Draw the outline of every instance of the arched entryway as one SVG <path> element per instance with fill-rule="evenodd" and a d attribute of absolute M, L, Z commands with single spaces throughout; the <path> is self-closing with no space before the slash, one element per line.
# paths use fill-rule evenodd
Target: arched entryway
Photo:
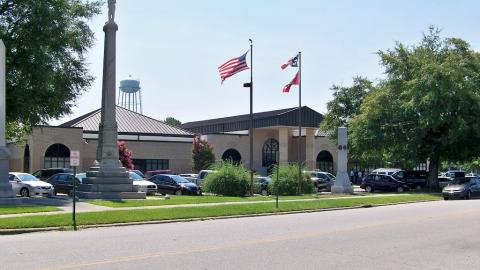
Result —
<path fill-rule="evenodd" d="M 317 156 L 316 161 L 316 168 L 322 171 L 324 171 L 332 173 L 334 172 L 333 161 L 333 157 L 329 151 L 323 150 L 325 151 L 321 151 Z"/>
<path fill-rule="evenodd" d="M 27 173 L 31 172 L 30 171 L 30 152 L 28 143 L 25 147 L 24 151 L 23 166 L 23 171 Z"/>
<path fill-rule="evenodd" d="M 278 141 L 272 138 L 269 138 L 264 144 L 262 150 L 262 166 L 267 168 L 270 169 L 272 165 L 274 165 L 278 163 L 277 159 L 279 150 L 279 145 Z"/>
<path fill-rule="evenodd" d="M 44 168 L 69 168 L 70 166 L 70 149 L 64 145 L 62 144 L 53 144 L 46 150 L 44 158 Z"/>
<path fill-rule="evenodd" d="M 241 160 L 241 155 L 236 149 L 230 148 L 225 151 L 222 156 L 222 160 L 226 161 L 229 160 L 234 163 L 237 164 L 239 164 Z"/>

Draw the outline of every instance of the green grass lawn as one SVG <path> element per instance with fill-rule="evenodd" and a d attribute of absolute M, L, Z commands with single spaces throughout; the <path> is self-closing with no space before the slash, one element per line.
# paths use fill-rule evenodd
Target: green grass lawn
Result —
<path fill-rule="evenodd" d="M 51 206 L 0 206 L 0 215 L 12 214 L 27 213 L 45 212 L 60 211 L 61 209 Z"/>
<path fill-rule="evenodd" d="M 118 208 L 123 207 L 130 207 L 153 206 L 169 205 L 188 204 L 211 203 L 236 202 L 266 201 L 275 200 L 275 196 L 265 196 L 243 197 L 236 197 L 220 196 L 207 195 L 203 196 L 173 196 L 167 200 L 162 197 L 158 196 L 144 200 L 121 200 L 123 201 L 115 200 L 94 200 L 88 201 L 89 203 L 102 206 Z M 296 196 L 280 196 L 278 200 L 307 199 L 317 199 L 344 196 L 362 196 L 360 195 L 335 195 L 327 194 L 323 195 L 311 194 L 310 195 Z"/>
<path fill-rule="evenodd" d="M 128 210 L 108 211 L 81 213 L 77 214 L 77 225 L 84 225 L 103 224 L 163 220 L 216 217 L 223 216 L 255 214 L 305 210 L 322 209 L 344 207 L 367 205 L 373 205 L 424 200 L 438 200 L 442 198 L 438 195 L 426 194 L 405 194 L 403 195 L 363 197 L 359 198 L 341 198 L 334 200 L 318 200 L 310 201 L 280 202 L 278 210 L 275 206 L 274 201 L 268 203 L 229 205 L 217 205 L 198 207 L 189 207 L 162 209 L 148 209 Z M 71 224 L 71 214 L 58 214 L 54 215 L 4 218 L 0 219 L 0 229 L 29 228 L 54 227 L 69 227 Z"/>

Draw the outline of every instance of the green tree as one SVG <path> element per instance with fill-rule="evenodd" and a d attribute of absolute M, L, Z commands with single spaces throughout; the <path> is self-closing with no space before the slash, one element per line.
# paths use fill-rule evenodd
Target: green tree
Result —
<path fill-rule="evenodd" d="M 215 157 L 213 152 L 213 148 L 206 140 L 202 140 L 199 136 L 196 136 L 193 141 L 192 157 L 193 161 L 193 170 L 197 172 L 201 170 L 208 169 L 211 165 L 215 163 Z"/>
<path fill-rule="evenodd" d="M 100 12 L 101 1 L 59 0 L 0 0 L 0 37 L 6 45 L 6 86 L 7 138 L 20 137 L 30 130 L 33 125 L 40 124 L 45 124 L 48 120 L 69 114 L 77 97 L 91 85 L 93 77 L 88 75 L 85 57 L 88 48 L 92 46 L 94 39 L 94 35 L 87 23 L 92 17 Z"/>
<path fill-rule="evenodd" d="M 480 124 L 478 120 L 480 116 L 480 55 L 472 50 L 467 42 L 457 38 L 441 38 L 438 30 L 432 27 L 418 45 L 407 46 L 399 42 L 393 50 L 379 51 L 378 54 L 385 69 L 386 79 L 380 84 L 379 89 L 370 93 L 363 102 L 359 115 L 353 119 L 350 125 L 352 151 L 367 158 L 376 155 L 399 164 L 408 164 L 422 160 L 430 160 L 429 187 L 436 187 L 438 168 L 441 160 L 458 161 L 466 161 L 477 156 L 480 150 Z"/>
<path fill-rule="evenodd" d="M 163 121 L 167 124 L 174 127 L 180 127 L 182 123 L 178 120 L 172 117 L 168 117 Z"/>
<path fill-rule="evenodd" d="M 352 86 L 348 87 L 333 85 L 331 89 L 334 91 L 333 96 L 333 100 L 327 103 L 328 112 L 325 114 L 320 127 L 323 131 L 327 132 L 333 139 L 337 138 L 337 128 L 343 126 L 348 126 L 348 122 L 358 114 L 364 98 L 368 93 L 374 89 L 372 82 L 365 78 L 361 77 L 354 77 Z"/>

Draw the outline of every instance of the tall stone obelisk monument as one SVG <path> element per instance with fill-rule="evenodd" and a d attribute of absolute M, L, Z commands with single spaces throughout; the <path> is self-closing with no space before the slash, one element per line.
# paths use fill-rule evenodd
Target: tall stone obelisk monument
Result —
<path fill-rule="evenodd" d="M 342 193 L 353 194 L 353 188 L 350 181 L 347 170 L 348 159 L 347 140 L 347 127 L 338 127 L 338 151 L 337 172 L 334 184 L 331 188 L 331 193 Z"/>
<path fill-rule="evenodd" d="M 5 136 L 6 114 L 6 81 L 5 48 L 4 43 L 0 39 L 0 198 L 10 198 L 15 197 L 8 179 L 9 166 L 9 162 L 10 150 L 6 147 Z"/>
<path fill-rule="evenodd" d="M 88 198 L 115 199 L 137 199 L 146 198 L 145 192 L 137 192 L 134 187 L 131 179 L 119 160 L 119 153 L 117 145 L 118 129 L 117 127 L 115 98 L 116 92 L 116 34 L 118 27 L 115 21 L 115 0 L 108 0 L 108 20 L 103 28 L 105 34 L 104 51 L 103 72 L 102 95 L 101 122 L 99 126 L 99 136 L 97 154 L 97 160 L 91 169 L 87 173 L 87 177 L 79 187 L 79 197 Z"/>

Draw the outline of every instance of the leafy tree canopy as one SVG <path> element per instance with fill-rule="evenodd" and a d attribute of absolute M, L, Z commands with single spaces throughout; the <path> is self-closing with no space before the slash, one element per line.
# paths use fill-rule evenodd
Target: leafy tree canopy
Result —
<path fill-rule="evenodd" d="M 387 78 L 379 84 L 378 89 L 368 94 L 361 106 L 360 113 L 350 122 L 351 144 L 352 152 L 364 158 L 379 157 L 397 164 L 409 164 L 428 159 L 432 165 L 431 185 L 435 179 L 440 160 L 462 161 L 469 160 L 480 152 L 480 124 L 478 120 L 480 116 L 480 55 L 472 50 L 467 42 L 457 38 L 441 38 L 439 30 L 431 27 L 420 43 L 411 47 L 398 42 L 394 49 L 378 52 Z"/>
<path fill-rule="evenodd" d="M 163 121 L 167 124 L 174 127 L 180 127 L 182 123 L 178 120 L 172 117 L 168 117 Z"/>
<path fill-rule="evenodd" d="M 6 47 L 6 84 L 7 138 L 18 137 L 29 131 L 33 125 L 46 123 L 50 119 L 61 117 L 69 113 L 77 97 L 91 85 L 93 77 L 88 75 L 85 57 L 88 48 L 92 46 L 94 39 L 94 35 L 86 22 L 100 12 L 102 1 L 60 0 L 0 0 L 0 36 Z"/>
<path fill-rule="evenodd" d="M 353 77 L 353 85 L 349 87 L 334 85 L 330 89 L 334 91 L 333 96 L 333 100 L 327 103 L 328 113 L 325 114 L 322 122 L 320 128 L 331 135 L 332 139 L 337 138 L 337 128 L 343 126 L 347 126 L 348 121 L 355 117 L 360 110 L 360 107 L 365 97 L 374 87 L 372 83 L 368 79 L 361 77 Z"/>

